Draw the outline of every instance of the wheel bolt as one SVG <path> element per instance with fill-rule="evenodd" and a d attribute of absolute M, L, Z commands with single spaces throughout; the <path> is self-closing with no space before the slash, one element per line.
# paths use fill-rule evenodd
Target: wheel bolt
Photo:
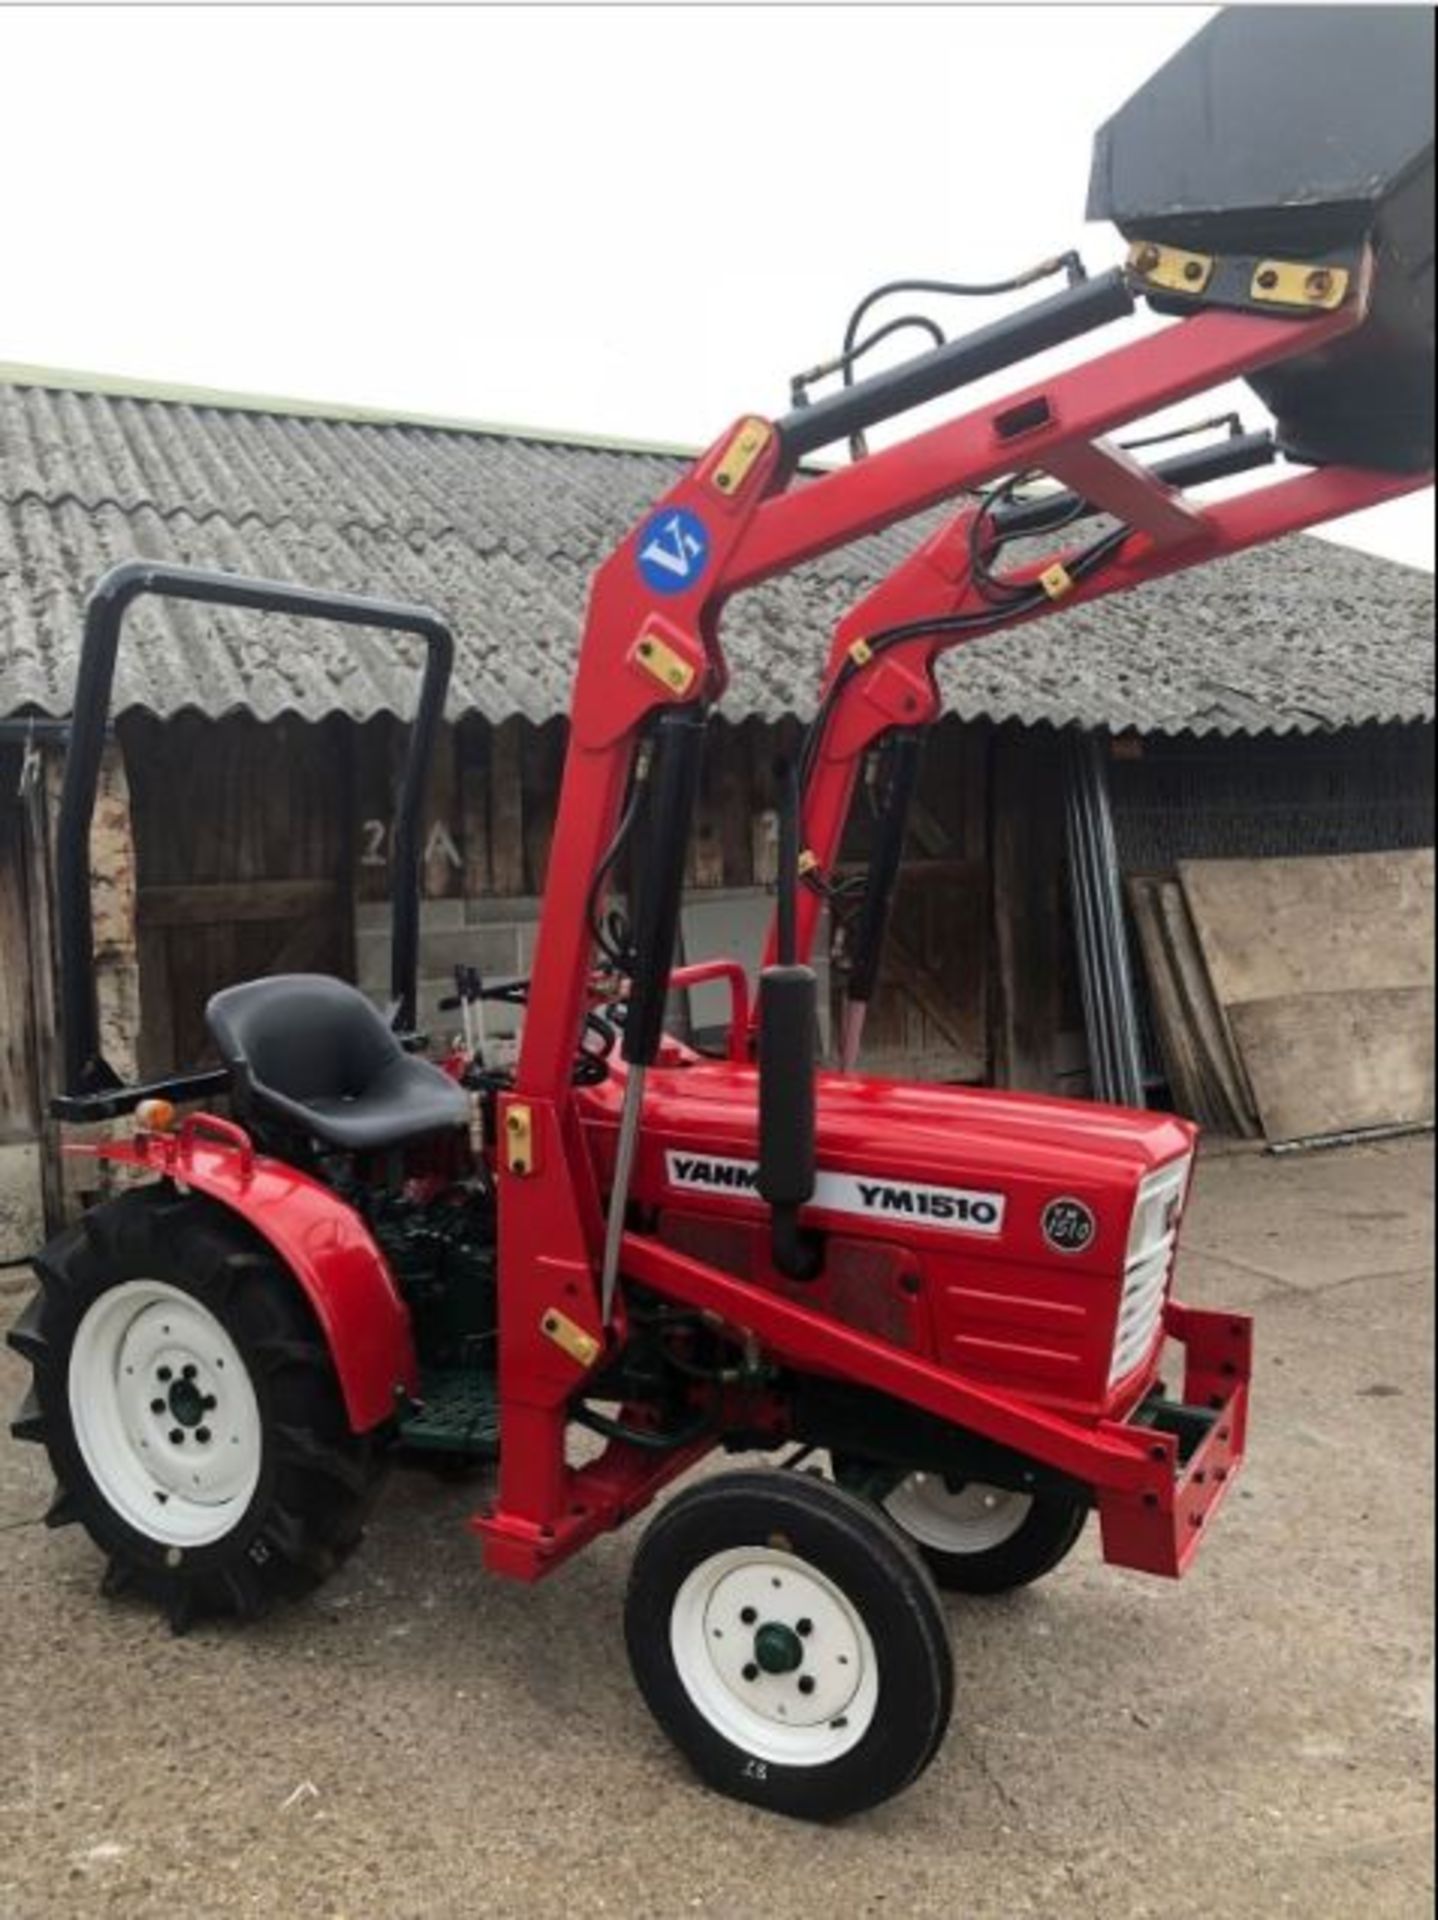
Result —
<path fill-rule="evenodd" d="M 815 1681 L 811 1676 L 805 1675 L 799 1678 L 797 1685 L 801 1694 L 807 1695 L 813 1693 L 815 1686 Z"/>
<path fill-rule="evenodd" d="M 196 1377 L 197 1369 L 193 1363 L 183 1365 L 182 1372 L 183 1379 L 192 1380 Z"/>
<path fill-rule="evenodd" d="M 801 1637 L 807 1637 L 813 1632 L 813 1622 L 807 1618 L 802 1618 L 796 1622 L 796 1630 Z"/>
<path fill-rule="evenodd" d="M 214 1395 L 203 1396 L 202 1403 L 202 1407 L 204 1411 L 213 1411 L 217 1404 L 217 1401 Z"/>
<path fill-rule="evenodd" d="M 183 1430 L 179 1428 L 175 1428 L 170 1430 L 168 1437 L 171 1443 L 176 1445 L 183 1444 L 185 1436 Z"/>
<path fill-rule="evenodd" d="M 150 1402 L 150 1409 L 153 1414 L 158 1415 L 162 1415 L 166 1410 L 166 1400 L 158 1398 Z"/>
<path fill-rule="evenodd" d="M 753 1663 L 747 1663 L 742 1670 L 743 1677 L 747 1682 L 752 1682 L 757 1679 L 759 1672 L 757 1665 Z"/>
<path fill-rule="evenodd" d="M 758 1617 L 756 1610 L 752 1607 L 746 1607 L 741 1610 L 740 1617 L 741 1623 L 747 1626 L 754 1624 Z"/>
<path fill-rule="evenodd" d="M 157 1378 L 162 1382 L 169 1382 L 172 1378 L 172 1370 L 167 1366 L 161 1365 L 157 1371 Z"/>
<path fill-rule="evenodd" d="M 210 1431 L 206 1426 L 201 1426 L 196 1429 L 195 1437 L 198 1443 L 204 1444 L 208 1443 L 211 1437 Z"/>

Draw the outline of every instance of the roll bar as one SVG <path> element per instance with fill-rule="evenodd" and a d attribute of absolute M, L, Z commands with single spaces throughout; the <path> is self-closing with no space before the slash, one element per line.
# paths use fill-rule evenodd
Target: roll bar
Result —
<path fill-rule="evenodd" d="M 51 1107 L 58 1118 L 75 1121 L 106 1119 L 131 1109 L 147 1096 L 198 1098 L 222 1090 L 229 1076 L 222 1070 L 199 1071 L 143 1086 L 126 1086 L 102 1055 L 95 983 L 89 844 L 117 653 L 125 616 L 135 601 L 146 595 L 416 634 L 426 642 L 426 663 L 400 793 L 394 841 L 391 982 L 394 1027 L 402 1032 L 413 1027 L 416 1015 L 420 885 L 420 814 L 454 656 L 450 629 L 428 608 L 205 569 L 135 560 L 116 566 L 100 578 L 88 601 L 59 813 L 57 859 L 60 994 L 63 1088 Z"/>

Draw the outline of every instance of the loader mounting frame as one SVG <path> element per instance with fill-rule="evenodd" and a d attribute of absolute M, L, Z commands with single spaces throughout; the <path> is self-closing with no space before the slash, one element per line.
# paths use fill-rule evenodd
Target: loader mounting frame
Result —
<path fill-rule="evenodd" d="M 1210 307 L 858 462 L 791 488 L 800 456 L 1050 344 L 1131 312 L 1135 294 L 1120 272 L 1069 290 L 1014 321 L 986 331 L 977 357 L 960 341 L 777 422 L 743 417 L 693 465 L 596 575 L 583 636 L 556 828 L 515 1088 L 501 1103 L 500 1137 L 523 1140 L 523 1152 L 500 1157 L 500 1389 L 503 1442 L 498 1503 L 476 1519 L 489 1566 L 524 1579 L 545 1573 L 601 1528 L 618 1523 L 709 1443 L 656 1459 L 616 1439 L 598 1464 L 574 1470 L 564 1456 L 571 1401 L 625 1335 L 623 1289 L 606 1324 L 598 1277 L 605 1226 L 603 1200 L 581 1138 L 569 1068 L 590 985 L 590 892 L 617 821 L 642 728 L 660 711 L 716 702 L 727 679 L 718 621 L 729 595 L 1015 470 L 1040 468 L 1119 517 L 1130 531 L 1108 565 L 1061 590 L 1040 612 L 1144 584 L 1426 485 L 1427 476 L 1338 465 L 1301 473 L 1201 508 L 1118 452 L 1106 437 L 1124 424 L 1271 365 L 1316 354 L 1362 325 L 1369 296 L 1368 260 L 1361 258 L 1342 305 L 1312 316 L 1258 314 Z M 1003 1395 L 629 1230 L 620 1241 L 620 1273 L 670 1299 L 698 1307 L 796 1371 L 874 1388 L 1085 1482 L 1096 1491 L 1109 1558 L 1172 1573 L 1184 1565 L 1241 1452 L 1249 1360 L 1249 1322 L 1170 1305 L 1166 1328 L 1189 1348 L 1190 1391 L 1219 1418 L 1182 1469 L 1176 1433 L 1118 1417 L 1087 1427 Z M 913 621 L 915 637 L 862 664 L 829 717 L 820 765 L 805 797 L 803 863 L 822 872 L 833 860 L 861 754 L 888 729 L 922 725 L 939 711 L 932 662 L 948 639 L 922 631 L 925 619 L 976 605 L 966 566 L 969 509 L 929 541 L 841 626 L 829 658 L 827 689 L 875 622 Z M 801 893 L 800 958 L 812 944 L 820 904 L 812 891 Z M 546 1330 L 559 1314 L 580 1338 L 559 1344 Z"/>

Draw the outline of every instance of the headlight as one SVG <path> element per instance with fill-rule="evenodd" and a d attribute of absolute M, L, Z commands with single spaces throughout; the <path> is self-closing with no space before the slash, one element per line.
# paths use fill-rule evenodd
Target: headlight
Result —
<path fill-rule="evenodd" d="M 1151 1355 L 1158 1337 L 1172 1263 L 1174 1240 L 1192 1162 L 1191 1153 L 1154 1171 L 1140 1182 L 1134 1207 L 1126 1253 L 1124 1275 L 1110 1364 L 1109 1385 L 1115 1386 Z"/>
<path fill-rule="evenodd" d="M 1192 1163 L 1192 1154 L 1169 1163 L 1146 1176 L 1139 1186 L 1132 1218 L 1126 1253 L 1126 1266 L 1150 1255 L 1171 1238 L 1177 1226 Z"/>

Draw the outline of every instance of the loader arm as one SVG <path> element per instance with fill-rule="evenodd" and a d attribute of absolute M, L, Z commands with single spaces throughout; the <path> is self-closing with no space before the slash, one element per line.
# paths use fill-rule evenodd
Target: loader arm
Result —
<path fill-rule="evenodd" d="M 1104 437 L 1130 422 L 1286 359 L 1307 359 L 1362 325 L 1368 286 L 1359 272 L 1349 300 L 1333 311 L 1297 318 L 1207 310 L 844 468 L 793 487 L 797 458 L 815 445 L 808 408 L 775 423 L 747 416 L 709 449 L 604 564 L 596 578 L 580 647 L 567 756 L 515 1095 L 562 1109 L 592 961 L 589 890 L 616 828 L 640 733 L 657 711 L 716 703 L 728 679 L 718 631 L 723 604 L 734 593 L 1023 467 L 1085 474 L 1085 492 L 1101 502 L 1092 469 L 1111 464 Z M 830 650 L 822 692 L 837 688 L 835 712 L 825 728 L 824 764 L 850 769 L 841 784 L 831 776 L 807 796 L 804 845 L 824 863 L 831 857 L 858 756 L 886 729 L 922 723 L 937 711 L 930 666 L 941 650 L 978 634 L 915 634 L 849 680 L 852 642 L 875 625 L 961 613 L 974 606 L 963 561 L 970 508 L 926 544 L 844 620 Z M 1198 508 L 1133 468 L 1123 473 L 1130 536 L 1101 569 L 1063 596 L 1009 620 L 995 614 L 983 632 L 1131 587 L 1373 505 L 1431 483 L 1431 474 L 1333 466 L 1277 480 L 1231 500 Z M 832 440 L 872 422 L 879 378 L 851 388 L 826 424 Z M 888 395 L 901 408 L 936 396 L 910 385 Z M 1090 325 L 1133 310 L 1129 294 Z M 805 913 L 800 945 L 813 940 L 813 904 Z M 689 554 L 682 542 L 702 538 L 702 553 Z M 964 367 L 949 384 L 973 377 Z"/>
<path fill-rule="evenodd" d="M 1431 474 L 1396 474 L 1355 467 L 1330 467 L 1283 477 L 1258 490 L 1198 508 L 1151 479 L 1142 483 L 1152 498 L 1154 525 L 1144 528 L 1142 498 L 1129 502 L 1131 533 L 1102 570 L 1063 589 L 1056 597 L 998 618 L 975 584 L 971 569 L 971 537 L 982 507 L 969 505 L 931 536 L 846 614 L 836 629 L 821 683 L 818 716 L 807 757 L 801 842 L 805 884 L 799 898 L 798 945 L 801 960 L 810 955 L 864 757 L 893 729 L 926 728 L 942 710 L 933 672 L 941 655 L 973 640 L 1301 531 L 1431 484 Z M 1069 543 L 1004 575 L 1017 587 L 1038 587 L 1044 576 L 1069 578 L 1078 547 Z M 1186 536 L 1166 536 L 1163 517 L 1181 500 L 1194 517 Z M 1102 508 L 1099 487 L 1073 489 Z M 876 646 L 872 638 L 902 628 L 907 634 Z M 771 960 L 775 946 L 772 926 L 765 953 Z M 1046 469 L 1058 478 L 1061 453 Z"/>
<path fill-rule="evenodd" d="M 1067 477 L 1100 505 L 1114 500 L 1130 530 L 1086 579 L 1025 617 L 1176 572 L 1423 486 L 1427 475 L 1333 466 L 1274 482 L 1219 505 L 1198 508 L 1113 453 L 1104 438 L 1127 423 L 1288 359 L 1307 364 L 1364 324 L 1371 256 L 1356 248 L 1341 301 L 1318 312 L 1250 312 L 1205 306 L 1153 333 L 823 477 L 793 483 L 805 454 L 1133 311 L 1141 274 L 1115 271 L 777 422 L 745 416 L 702 455 L 596 574 L 579 654 L 568 746 L 515 1086 L 500 1104 L 500 1265 L 506 1281 L 499 1370 L 505 1441 L 498 1508 L 481 1523 L 492 1563 L 516 1566 L 564 1554 L 592 1522 L 563 1449 L 568 1407 L 583 1376 L 625 1340 L 625 1299 L 613 1286 L 618 1261 L 637 1257 L 624 1233 L 627 1168 L 642 1122 L 645 1051 L 633 1042 L 637 1005 L 666 989 L 693 783 L 678 778 L 655 846 L 646 849 L 645 883 L 670 902 L 631 979 L 625 1054 L 631 1065 L 616 1173 L 607 1196 L 582 1145 L 571 1074 L 576 1042 L 592 988 L 596 928 L 636 757 L 661 716 L 699 718 L 721 698 L 727 680 L 719 618 L 730 594 L 1023 467 Z M 859 756 L 886 729 L 923 723 L 938 709 L 931 663 L 951 638 L 923 624 L 970 606 L 962 513 L 845 622 L 831 649 L 824 688 L 835 704 L 805 814 L 807 846 L 822 868 L 831 864 Z M 605 1504 L 622 1513 L 648 1495 L 655 1462 L 618 1446 L 606 1456 Z M 752 1324 L 753 1287 L 711 1269 L 705 1304 L 738 1329 Z M 854 1376 L 854 1356 L 820 1322 L 804 1345 L 807 1365 L 841 1379 Z M 686 1297 L 689 1271 L 679 1255 L 652 1242 L 643 1249 L 646 1279 Z M 851 643 L 874 618 L 919 621 L 916 633 L 855 662 Z M 804 902 L 801 945 L 812 943 L 817 900 Z"/>

